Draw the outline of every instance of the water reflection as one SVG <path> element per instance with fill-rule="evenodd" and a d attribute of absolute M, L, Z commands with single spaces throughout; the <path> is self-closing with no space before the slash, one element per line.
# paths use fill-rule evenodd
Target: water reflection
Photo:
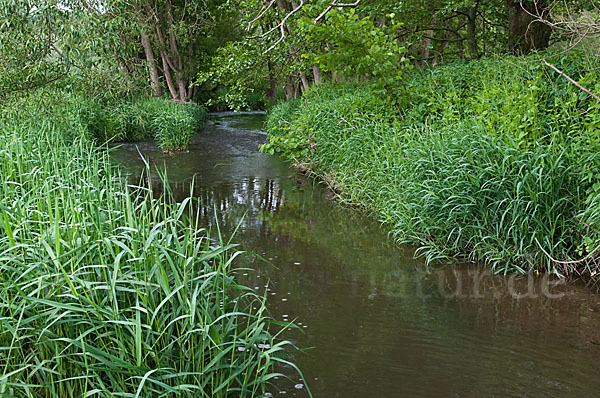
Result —
<path fill-rule="evenodd" d="M 230 233 L 240 226 L 235 239 L 246 249 L 269 259 L 270 264 L 251 256 L 243 258 L 243 265 L 257 270 L 238 275 L 244 283 L 267 295 L 274 317 L 280 320 L 295 320 L 300 327 L 285 333 L 301 347 L 316 347 L 294 358 L 303 370 L 315 397 L 490 396 L 567 396 L 578 397 L 597 396 L 600 387 L 598 355 L 600 351 L 600 299 L 585 288 L 538 276 L 498 277 L 476 266 L 462 265 L 429 268 L 414 258 L 411 247 L 396 247 L 378 225 L 359 213 L 345 209 L 328 200 L 320 187 L 298 175 L 278 158 L 257 153 L 257 145 L 265 140 L 264 134 L 246 130 L 259 124 L 261 115 L 225 116 L 196 138 L 189 153 L 170 157 L 146 144 L 138 146 L 154 167 L 165 168 L 176 200 L 181 201 L 191 193 L 205 225 L 213 228 L 217 219 L 222 231 Z M 115 152 L 115 158 L 126 166 L 134 179 L 143 166 L 135 145 L 127 145 Z M 290 396 L 306 396 L 306 389 L 295 388 L 302 381 L 278 379 L 276 385 Z M 163 192 L 160 180 L 155 172 L 150 177 L 157 192 Z M 281 396 L 274 387 L 272 396 Z"/>

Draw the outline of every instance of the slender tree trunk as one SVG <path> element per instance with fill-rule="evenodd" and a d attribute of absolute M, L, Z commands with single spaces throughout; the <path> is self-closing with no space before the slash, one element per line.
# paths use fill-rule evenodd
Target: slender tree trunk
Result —
<path fill-rule="evenodd" d="M 294 98 L 294 91 L 293 84 L 290 83 L 288 78 L 288 82 L 284 87 L 284 91 L 286 96 L 286 100 L 288 101 Z"/>
<path fill-rule="evenodd" d="M 182 58 L 178 50 L 174 29 L 174 22 L 172 14 L 172 9 L 170 0 L 167 3 L 167 15 L 169 35 L 169 39 L 171 52 L 175 59 L 176 67 L 174 68 L 176 79 L 177 84 L 179 91 L 179 99 L 181 103 L 185 103 L 186 99 L 186 83 L 184 74 Z"/>
<path fill-rule="evenodd" d="M 515 0 L 506 0 L 509 18 L 509 50 L 514 54 L 527 54 L 534 50 L 541 50 L 548 47 L 551 34 L 551 28 L 547 25 L 541 22 L 536 22 L 534 17 L 529 13 L 541 16 L 546 16 L 548 12 L 548 0 L 526 0 L 522 2 Z"/>
<path fill-rule="evenodd" d="M 426 36 L 423 41 L 423 44 L 421 58 L 419 65 L 420 68 L 424 68 L 426 65 L 430 55 L 431 37 L 433 36 L 434 32 L 430 30 L 431 31 L 426 31 Z"/>
<path fill-rule="evenodd" d="M 144 29 L 145 24 L 145 20 L 142 9 L 139 5 L 135 5 L 137 19 L 140 26 L 140 38 L 144 51 L 148 67 L 150 77 L 151 91 L 152 96 L 162 97 L 162 88 L 160 84 L 158 69 L 155 58 L 150 39 Z"/>
<path fill-rule="evenodd" d="M 179 92 L 179 102 L 184 103 L 186 102 L 187 96 L 187 88 L 186 90 L 187 85 L 185 80 L 183 79 L 183 75 L 181 71 L 179 70 L 177 71 L 176 72 L 176 81 L 178 86 Z"/>
<path fill-rule="evenodd" d="M 476 59 L 480 57 L 479 55 L 476 25 L 477 9 L 474 7 L 470 7 L 467 12 L 467 39 L 469 51 L 469 55 L 471 59 Z"/>
<path fill-rule="evenodd" d="M 167 86 L 171 94 L 174 101 L 178 101 L 178 95 L 173 82 L 168 61 L 166 50 L 161 49 L 161 57 L 163 66 L 163 70 Z"/>
<path fill-rule="evenodd" d="M 315 65 L 314 65 L 312 69 L 313 69 L 313 77 L 315 84 L 321 84 L 322 82 L 321 70 L 319 66 Z"/>
<path fill-rule="evenodd" d="M 277 99 L 276 97 L 277 95 L 277 89 L 276 84 L 277 84 L 273 71 L 273 64 L 271 60 L 268 61 L 269 81 L 269 89 L 266 94 L 267 98 L 270 100 L 271 104 L 275 104 Z"/>
<path fill-rule="evenodd" d="M 309 86 L 308 78 L 304 72 L 301 72 L 299 73 L 302 84 L 303 91 L 304 91 L 308 90 Z"/>
<path fill-rule="evenodd" d="M 171 48 L 171 51 L 175 50 L 176 63 L 174 64 L 167 49 L 165 38 L 161 28 L 160 23 L 156 16 L 154 25 L 158 40 L 163 67 L 163 70 L 166 82 L 174 101 L 183 103 L 186 99 L 186 84 L 182 77 L 182 72 L 180 67 L 182 62 L 176 46 L 176 42 L 174 42 L 173 23 L 172 17 L 170 14 L 170 7 L 169 9 L 169 36 Z M 176 79 L 177 87 L 173 83 L 173 79 L 170 70 L 174 71 L 176 75 Z M 146 6 L 151 14 L 152 10 L 148 2 L 147 2 Z"/>
<path fill-rule="evenodd" d="M 460 59 L 464 60 L 465 58 L 464 42 L 463 37 L 457 34 L 457 48 L 459 55 Z M 458 20 L 457 26 L 459 26 L 454 30 L 457 32 L 466 24 L 465 19 L 461 16 Z"/>
<path fill-rule="evenodd" d="M 330 74 L 331 72 L 331 80 L 332 82 L 336 82 L 337 80 L 337 73 L 336 69 L 331 69 Z M 327 42 L 326 41 L 326 45 L 329 51 L 334 51 L 334 47 L 331 43 Z"/>
<path fill-rule="evenodd" d="M 162 62 L 163 68 L 163 72 L 167 86 L 172 96 L 174 101 L 177 101 L 178 97 L 169 68 L 172 67 L 169 57 L 167 53 L 166 46 L 163 33 L 161 29 L 160 22 L 157 18 L 149 3 L 146 3 L 145 6 L 149 15 L 154 15 L 154 26 L 158 41 L 159 50 Z"/>
<path fill-rule="evenodd" d="M 162 87 L 160 86 L 158 70 L 149 37 L 147 35 L 142 29 L 140 32 L 141 41 L 143 46 L 149 71 L 151 82 L 151 87 L 152 95 L 158 97 L 162 97 Z"/>
<path fill-rule="evenodd" d="M 450 38 L 448 35 L 444 41 L 442 41 L 442 42 L 436 51 L 436 53 L 432 61 L 432 67 L 436 66 L 439 61 L 443 56 L 443 54 L 444 50 L 448 47 Z"/>

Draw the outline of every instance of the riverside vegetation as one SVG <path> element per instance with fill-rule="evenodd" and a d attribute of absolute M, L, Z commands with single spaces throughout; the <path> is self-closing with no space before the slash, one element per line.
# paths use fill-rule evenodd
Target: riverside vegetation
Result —
<path fill-rule="evenodd" d="M 273 104 L 284 95 L 288 101 L 271 110 L 268 122 L 270 140 L 262 150 L 286 154 L 328 180 L 344 201 L 363 206 L 389 225 L 397 240 L 416 243 L 429 260 L 459 255 L 488 263 L 499 273 L 530 270 L 595 276 L 600 218 L 599 104 L 565 80 L 559 69 L 596 93 L 600 90 L 596 64 L 599 6 L 590 1 L 412 0 L 397 2 L 374 0 L 343 3 L 320 0 L 293 2 L 287 0 L 137 1 L 7 0 L 0 2 L 0 264 L 0 396 L 32 397 L 135 396 L 263 396 L 278 364 L 294 368 L 285 353 L 294 348 L 277 333 L 280 325 L 267 316 L 263 299 L 235 281 L 234 268 L 240 254 L 227 238 L 203 230 L 189 198 L 177 204 L 167 189 L 156 199 L 147 179 L 132 187 L 111 162 L 107 143 L 153 139 L 165 152 L 185 149 L 204 122 L 206 106 L 238 109 Z M 563 52 L 546 65 L 524 55 L 550 49 Z"/>
<path fill-rule="evenodd" d="M 397 93 L 394 107 L 377 95 L 371 84 L 338 83 L 315 86 L 300 99 L 280 104 L 271 111 L 266 126 L 271 138 L 262 151 L 283 153 L 329 182 L 343 202 L 363 207 L 387 224 L 397 241 L 416 244 L 429 261 L 457 256 L 486 263 L 497 273 L 540 271 L 565 275 L 582 274 L 593 277 L 599 272 L 593 255 L 600 242 L 600 153 L 600 104 L 549 68 L 528 59 L 503 57 L 451 64 L 437 68 L 413 71 L 405 78 L 406 90 Z M 574 52 L 563 58 L 558 67 L 581 84 L 600 91 L 599 70 L 587 68 L 580 55 Z M 553 261 L 579 259 L 584 261 Z"/>
<path fill-rule="evenodd" d="M 194 135 L 203 127 L 206 116 L 206 110 L 200 105 L 193 103 L 180 104 L 159 98 L 143 98 L 129 102 L 112 100 L 107 104 L 99 103 L 77 94 L 67 94 L 62 93 L 53 97 L 63 98 L 62 102 L 54 100 L 53 106 L 46 107 L 45 111 L 55 112 L 63 106 L 68 108 L 62 118 L 72 118 L 66 123 L 74 123 L 76 126 L 66 126 L 65 130 L 69 135 L 79 131 L 69 128 L 83 126 L 86 136 L 98 143 L 105 143 L 111 141 L 123 142 L 147 139 L 154 139 L 163 150 L 168 151 L 186 149 Z"/>
<path fill-rule="evenodd" d="M 235 281 L 235 259 L 242 254 L 228 239 L 201 228 L 191 198 L 175 204 L 167 190 L 154 200 L 149 182 L 130 187 L 110 158 L 110 151 L 97 146 L 104 138 L 137 139 L 154 133 L 162 147 L 185 146 L 203 110 L 155 99 L 105 108 L 78 96 L 62 95 L 62 102 L 53 96 L 52 105 L 40 105 L 31 98 L 2 106 L 0 129 L 0 396 L 22 397 L 143 396 L 175 396 L 214 397 L 263 395 L 268 382 L 274 375 L 273 364 L 284 362 L 291 345 L 279 337 L 266 313 L 264 299 Z M 165 135 L 183 131 L 183 137 Z"/>

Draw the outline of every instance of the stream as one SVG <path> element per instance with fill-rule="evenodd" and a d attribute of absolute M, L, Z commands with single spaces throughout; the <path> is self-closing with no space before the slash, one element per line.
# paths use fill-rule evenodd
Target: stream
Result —
<path fill-rule="evenodd" d="M 240 282 L 267 296 L 269 310 L 276 319 L 293 321 L 300 327 L 284 331 L 283 337 L 306 349 L 291 358 L 299 366 L 314 397 L 549 397 L 600 397 L 600 296 L 588 287 L 540 276 L 496 276 L 476 265 L 462 264 L 427 267 L 421 259 L 415 259 L 415 247 L 397 246 L 375 220 L 357 211 L 337 204 L 320 184 L 302 175 L 277 156 L 258 153 L 258 146 L 267 139 L 261 129 L 265 117 L 261 113 L 214 114 L 203 132 L 194 139 L 188 153 L 164 154 L 150 142 L 123 144 L 112 155 L 135 180 L 145 166 L 137 150 L 152 164 L 167 170 L 168 181 L 178 202 L 192 193 L 202 210 L 203 224 L 214 229 L 217 221 L 223 234 L 228 236 L 240 225 L 234 239 L 245 250 L 256 253 L 269 261 L 246 255 L 236 265 L 252 269 L 238 275 Z M 305 383 L 290 369 L 283 369 L 291 378 L 274 380 L 273 397 L 308 396 Z M 161 185 L 157 174 L 152 175 L 154 186 Z"/>

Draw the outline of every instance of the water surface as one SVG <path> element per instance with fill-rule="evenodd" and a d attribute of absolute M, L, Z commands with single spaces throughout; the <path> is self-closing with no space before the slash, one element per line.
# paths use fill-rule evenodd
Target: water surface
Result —
<path fill-rule="evenodd" d="M 151 143 L 126 144 L 113 153 L 134 178 L 144 168 L 137 149 L 154 165 L 166 167 L 169 181 L 178 201 L 192 193 L 203 211 L 204 224 L 215 226 L 214 207 L 221 230 L 228 235 L 240 224 L 235 240 L 245 249 L 263 256 L 269 263 L 248 255 L 239 265 L 249 267 L 256 271 L 240 273 L 240 281 L 268 295 L 269 307 L 277 319 L 295 321 L 300 328 L 286 331 L 285 336 L 301 347 L 313 347 L 293 358 L 303 371 L 314 397 L 509 397 L 600 397 L 600 297 L 584 287 L 539 277 L 495 277 L 479 267 L 464 265 L 428 268 L 414 257 L 414 248 L 396 246 L 376 222 L 354 210 L 337 205 L 325 189 L 298 173 L 278 157 L 257 153 L 258 145 L 265 141 L 266 135 L 258 131 L 264 119 L 262 114 L 221 114 L 213 117 L 205 130 L 195 138 L 188 153 L 165 155 Z M 290 371 L 293 380 L 278 380 L 271 392 L 274 397 L 307 396 L 301 380 Z M 153 175 L 154 186 L 160 186 L 157 176 Z"/>

